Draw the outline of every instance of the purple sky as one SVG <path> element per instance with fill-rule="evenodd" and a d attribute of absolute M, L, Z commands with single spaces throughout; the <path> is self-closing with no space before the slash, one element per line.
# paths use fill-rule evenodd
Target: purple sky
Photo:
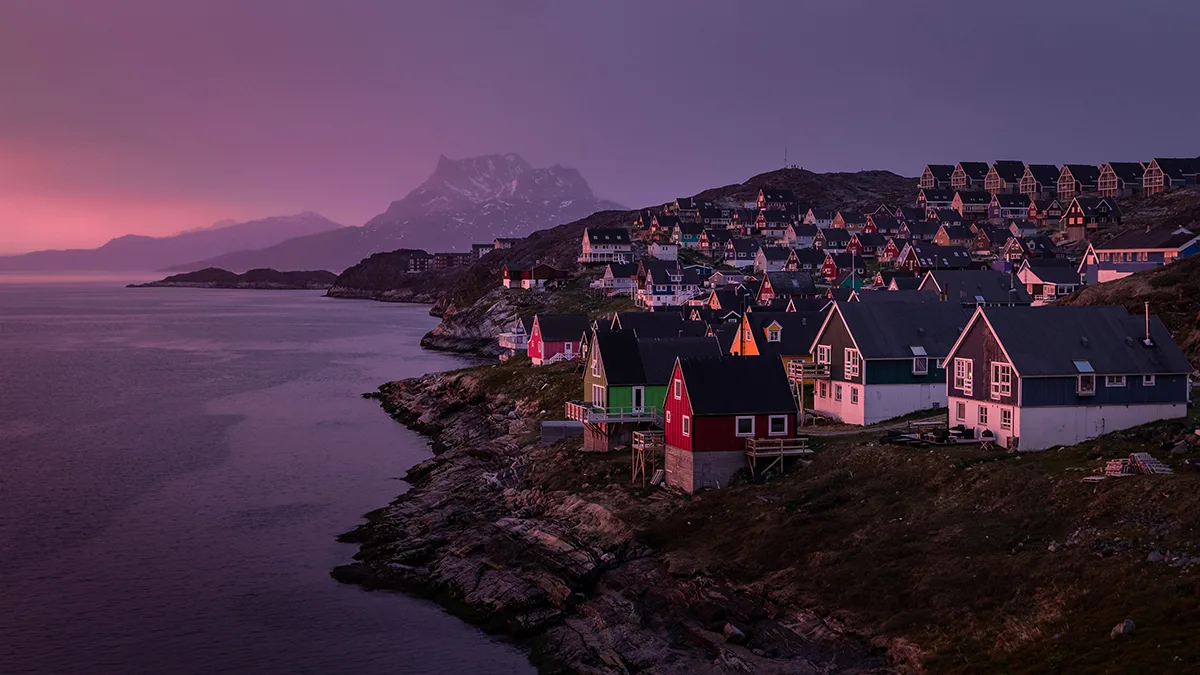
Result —
<path fill-rule="evenodd" d="M 599 195 L 633 206 L 664 201 L 781 166 L 784 145 L 792 162 L 817 171 L 883 168 L 914 176 L 925 162 L 1006 158 L 1051 162 L 1101 162 L 1200 153 L 1199 2 L 1164 0 L 1014 0 L 1003 3 L 860 0 L 313 0 L 0 0 L 0 252 L 96 244 L 124 232 L 167 234 L 217 221 L 315 210 L 346 224 L 360 224 L 423 180 L 442 153 L 452 158 L 513 150 L 538 165 L 557 163 L 578 168 Z"/>

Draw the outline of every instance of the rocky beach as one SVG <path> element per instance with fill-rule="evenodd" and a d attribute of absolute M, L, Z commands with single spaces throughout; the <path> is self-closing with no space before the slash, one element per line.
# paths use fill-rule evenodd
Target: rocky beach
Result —
<path fill-rule="evenodd" d="M 368 514 L 368 522 L 341 537 L 361 546 L 355 562 L 335 569 L 334 578 L 373 589 L 402 591 L 434 599 L 449 610 L 491 632 L 505 634 L 528 645 L 540 672 L 605 673 L 891 673 L 885 647 L 853 634 L 836 621 L 775 602 L 760 586 L 740 585 L 704 574 L 683 559 L 671 559 L 638 539 L 632 526 L 613 510 L 624 501 L 593 500 L 553 487 L 559 447 L 543 448 L 538 441 L 540 421 L 549 403 L 574 385 L 574 366 L 566 364 L 529 371 L 509 387 L 497 380 L 510 376 L 501 366 L 487 366 L 389 383 L 376 394 L 388 414 L 432 439 L 435 457 L 412 468 L 405 477 L 412 487 L 389 506 Z"/>

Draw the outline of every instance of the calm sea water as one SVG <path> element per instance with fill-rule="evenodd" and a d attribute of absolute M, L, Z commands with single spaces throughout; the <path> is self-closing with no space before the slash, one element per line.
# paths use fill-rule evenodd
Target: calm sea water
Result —
<path fill-rule="evenodd" d="M 460 622 L 429 603 L 394 594 L 370 593 L 334 582 L 327 573 L 355 552 L 333 538 L 405 489 L 397 476 L 430 454 L 426 443 L 359 396 L 384 381 L 463 365 L 452 357 L 421 351 L 416 342 L 435 323 L 422 307 L 324 299 L 317 292 L 124 289 L 110 283 L 9 283 L 0 283 L 0 674 L 65 674 L 533 673 L 524 655 Z"/>

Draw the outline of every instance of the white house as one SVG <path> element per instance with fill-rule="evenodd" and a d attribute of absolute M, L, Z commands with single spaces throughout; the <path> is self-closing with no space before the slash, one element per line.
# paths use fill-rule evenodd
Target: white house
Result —
<path fill-rule="evenodd" d="M 583 235 L 581 253 L 578 259 L 579 263 L 601 263 L 616 262 L 623 263 L 632 261 L 632 247 L 628 230 L 621 228 L 586 228 Z"/>
<path fill-rule="evenodd" d="M 678 255 L 679 245 L 673 242 L 651 242 L 648 247 L 648 255 L 659 260 L 674 261 L 678 261 Z"/>

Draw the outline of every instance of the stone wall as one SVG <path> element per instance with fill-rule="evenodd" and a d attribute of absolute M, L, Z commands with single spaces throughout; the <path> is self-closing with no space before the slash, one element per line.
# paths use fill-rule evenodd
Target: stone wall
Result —
<path fill-rule="evenodd" d="M 702 488 L 727 486 L 736 472 L 746 466 L 746 454 L 742 451 L 710 452 L 694 453 L 668 444 L 665 448 L 665 469 L 667 485 L 679 487 L 690 493 Z"/>

